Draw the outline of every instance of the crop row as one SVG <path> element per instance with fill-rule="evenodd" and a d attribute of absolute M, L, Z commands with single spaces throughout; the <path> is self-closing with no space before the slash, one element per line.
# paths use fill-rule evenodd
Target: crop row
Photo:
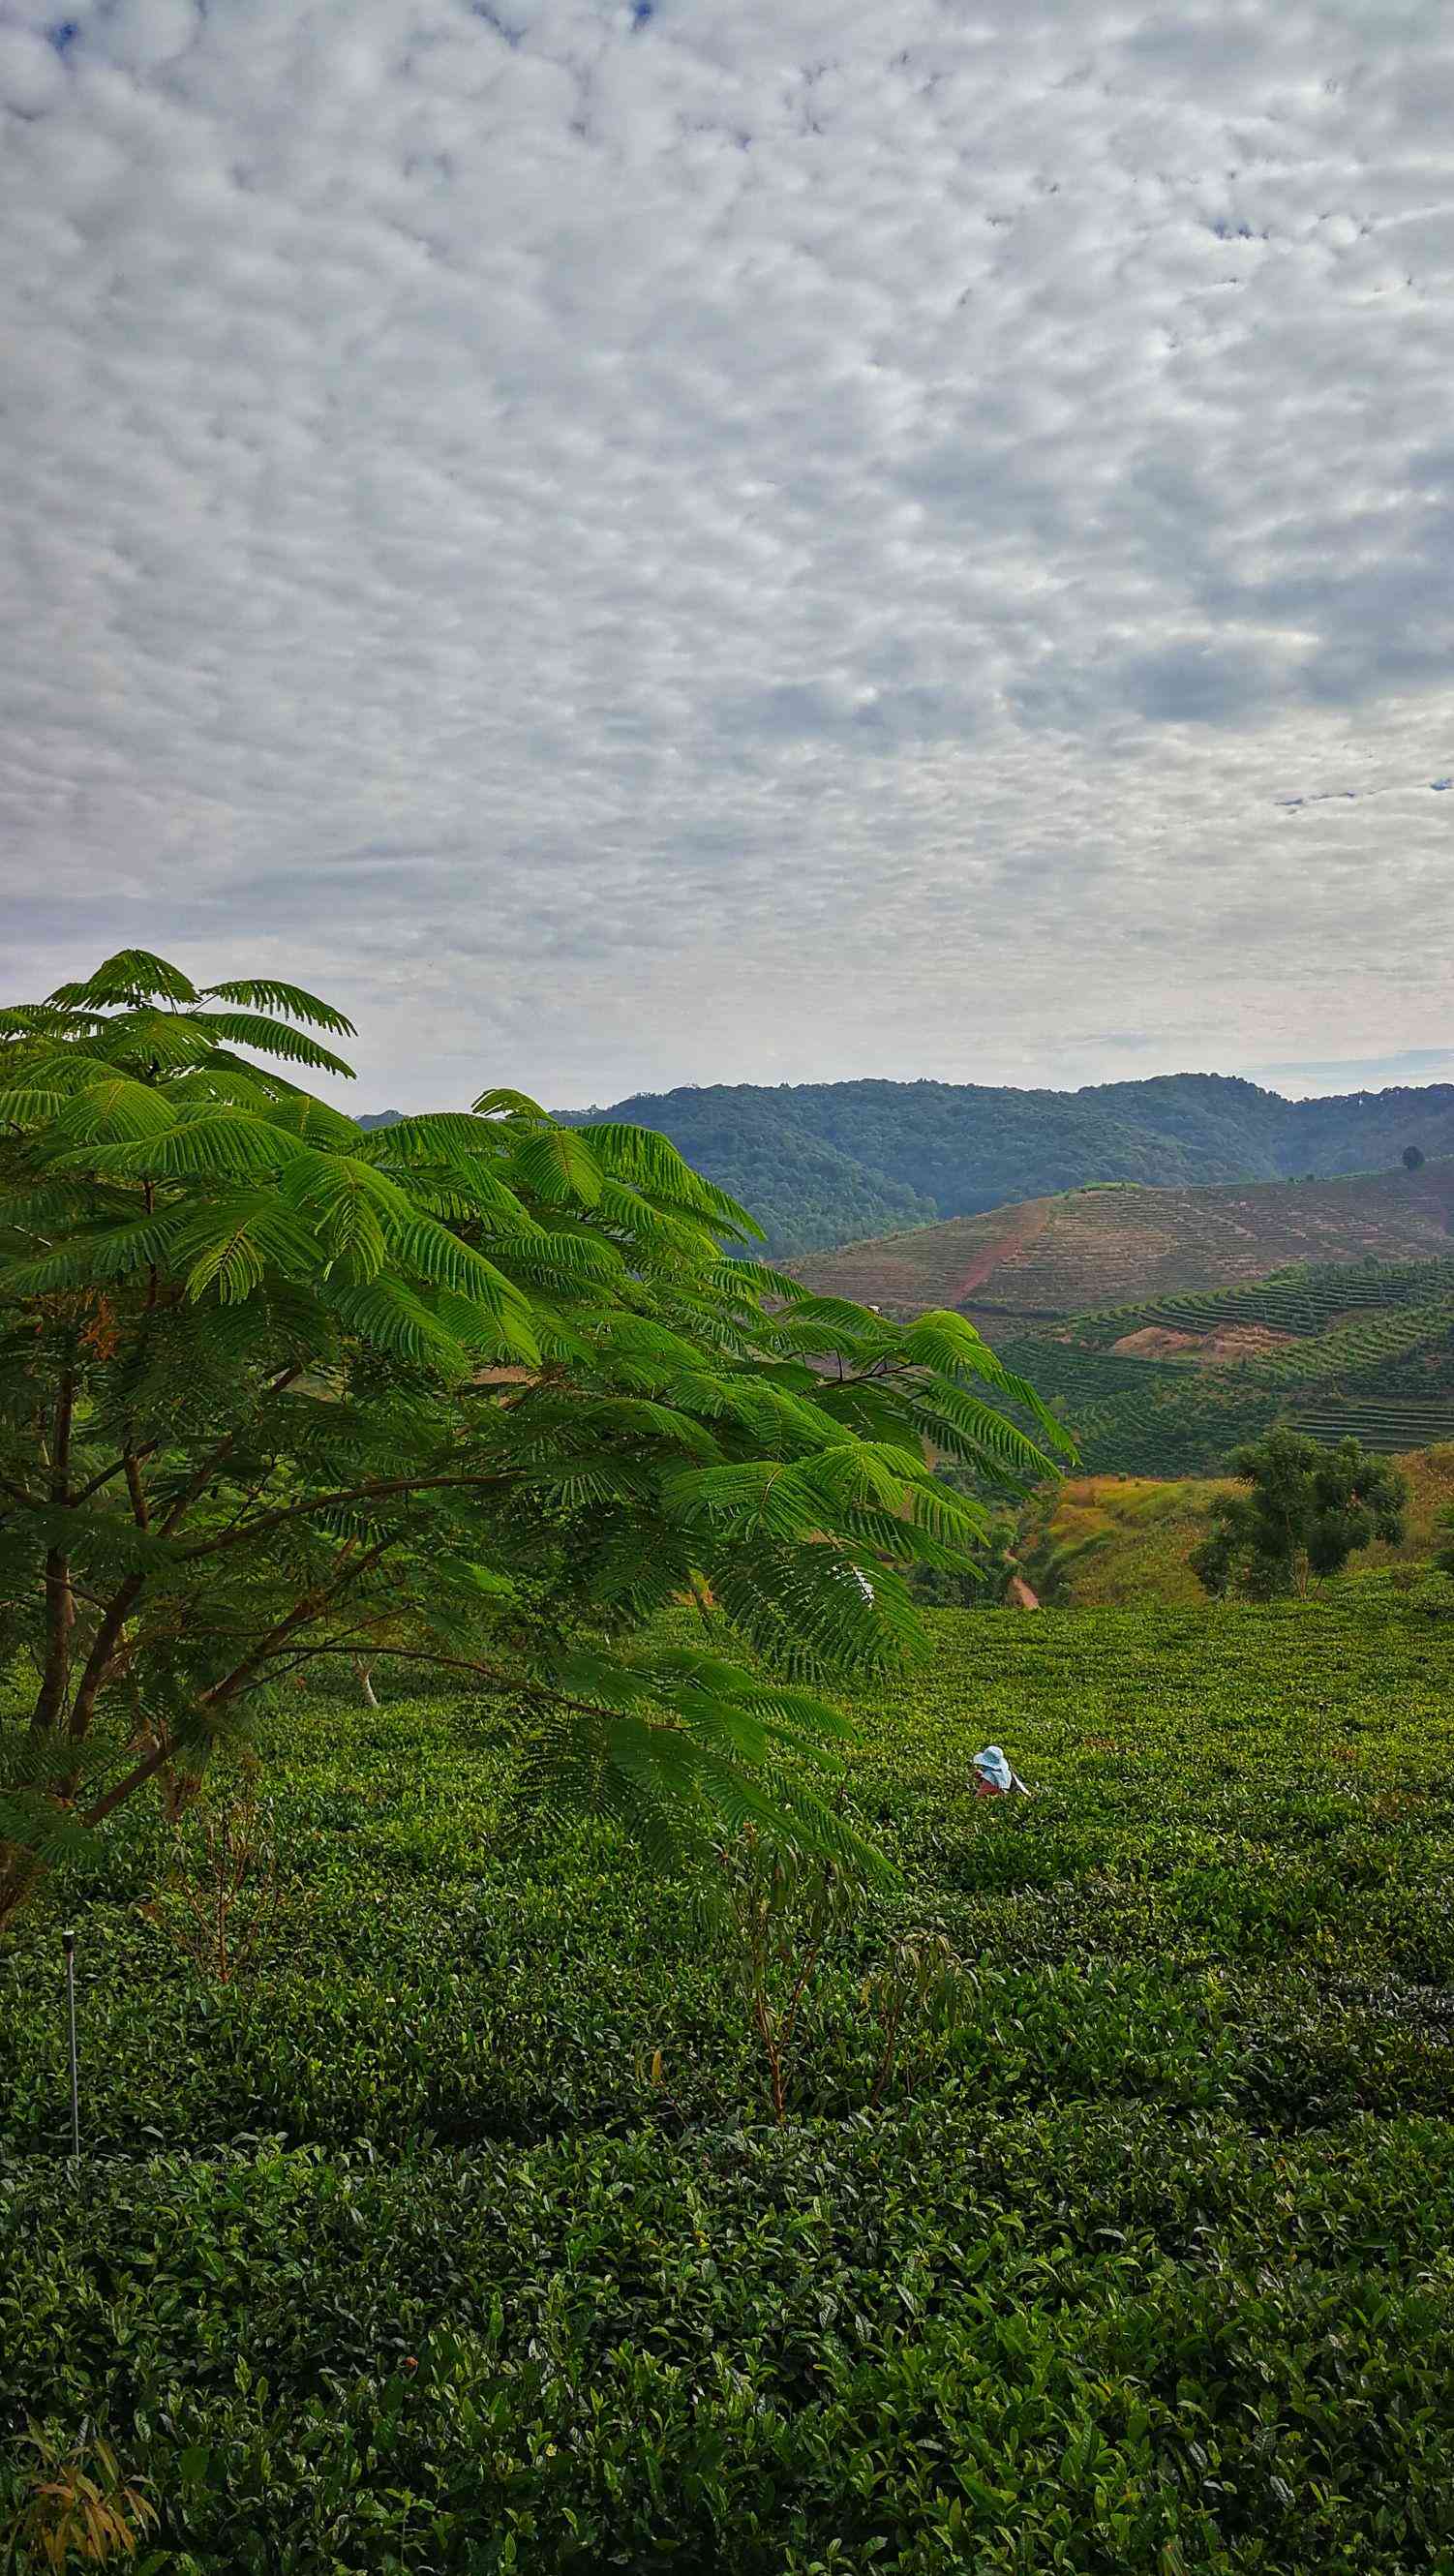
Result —
<path fill-rule="evenodd" d="M 0 2418 L 69 2445 L 102 2431 L 162 2515 L 131 2563 L 173 2576 L 575 2576 L 588 2567 L 699 2576 L 960 2576 L 1173 2576 L 1412 2576 L 1450 2563 L 1454 2512 L 1444 2432 L 1454 2339 L 1446 2256 L 1454 2221 L 1449 1655 L 1444 1601 L 1372 1578 L 1309 1606 L 940 1616 L 930 1663 L 865 1695 L 846 1785 L 855 1814 L 900 1864 L 900 1888 L 839 1920 L 804 1994 L 784 2126 L 772 2125 L 731 1927 L 688 1878 L 645 1870 L 598 1833 L 522 1834 L 497 1729 L 468 1699 L 361 1707 L 292 1692 L 261 1724 L 280 1863 L 284 1937 L 230 1987 L 199 1976 L 145 1901 L 167 1856 L 160 1817 L 131 1815 L 102 1862 L 75 1852 L 0 1966 Z M 885 1947 L 924 1926 L 940 1930 L 965 1971 L 962 2015 L 930 2045 L 910 2029 L 884 2105 L 865 2107 L 862 2066 Z M 60 1924 L 78 1926 L 84 2157 L 72 2168 L 56 1968 Z M 969 1794 L 971 1754 L 1001 1740 L 1036 1796 L 985 1805 Z M 0 2527 L 29 2491 L 26 2451 L 0 2447 Z"/>
<path fill-rule="evenodd" d="M 1402 1264 L 1376 1262 L 1290 1266 L 1257 1282 L 1223 1288 L 1173 1293 L 1161 1298 L 1091 1311 L 1072 1319 L 1077 1336 L 1100 1346 L 1149 1325 L 1202 1333 L 1227 1324 L 1260 1324 L 1304 1336 L 1324 1333 L 1332 1320 L 1358 1309 L 1396 1309 L 1425 1306 L 1454 1295 L 1454 1260 L 1436 1259 Z"/>
<path fill-rule="evenodd" d="M 1454 1298 L 1433 1305 L 1375 1310 L 1339 1323 L 1328 1331 L 1277 1347 L 1236 1363 L 1264 1383 L 1336 1381 L 1368 1371 L 1422 1349 L 1447 1350 L 1454 1342 Z"/>
<path fill-rule="evenodd" d="M 1366 1448 L 1394 1455 L 1454 1441 L 1454 1402 L 1432 1401 L 1423 1405 L 1402 1405 L 1345 1399 L 1311 1405 L 1292 1414 L 1290 1426 L 1324 1442 L 1331 1442 L 1354 1436 Z"/>
<path fill-rule="evenodd" d="M 1004 1345 L 1004 1356 L 1059 1412 L 1075 1439 L 1085 1471 L 1172 1477 L 1216 1471 L 1229 1449 L 1258 1435 L 1277 1421 L 1285 1400 L 1276 1390 L 1260 1386 L 1246 1370 L 1198 1369 L 1083 1352 L 1053 1341 Z"/>
<path fill-rule="evenodd" d="M 1080 1461 L 1085 1471 L 1170 1478 L 1217 1472 L 1230 1450 L 1285 1421 L 1326 1442 L 1354 1435 L 1368 1447 L 1392 1454 L 1438 1444 L 1454 1438 L 1454 1395 L 1432 1394 L 1423 1402 L 1326 1387 L 1302 1390 L 1294 1403 L 1289 1390 L 1263 1386 L 1247 1371 L 1183 1371 L 1127 1365 L 1121 1384 L 1076 1385 L 1071 1371 L 1060 1372 L 1058 1384 L 1047 1385 L 1046 1371 L 1035 1368 L 1038 1354 L 1016 1349 L 1014 1362 L 1048 1394 L 1076 1441 Z"/>

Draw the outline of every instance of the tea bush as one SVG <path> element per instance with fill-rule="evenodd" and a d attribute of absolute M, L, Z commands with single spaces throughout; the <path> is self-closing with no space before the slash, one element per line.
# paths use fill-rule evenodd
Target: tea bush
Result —
<path fill-rule="evenodd" d="M 782 2128 L 772 2125 L 724 1918 L 591 1833 L 528 1843 L 508 1815 L 506 1750 L 468 1702 L 312 1703 L 305 1730 L 281 1702 L 264 1731 L 291 1748 L 269 1773 L 289 1940 L 282 1959 L 222 1985 L 139 1912 L 164 1865 L 164 1829 L 137 1817 L 96 1877 L 61 1879 L 0 1960 L 0 2402 L 16 2437 L 0 2472 L 0 2527 L 27 2495 L 26 2421 L 65 2443 L 99 2432 L 160 2511 L 133 2564 L 169 2576 L 678 2568 L 754 2576 L 943 2571 L 1405 2576 L 1454 2566 L 1454 2497 L 1444 2457 L 1454 2380 L 1454 1796 L 1448 1589 L 1376 1577 L 1316 1604 L 1076 1614 L 936 1613 L 934 1667 L 862 1711 L 853 1807 L 900 1862 L 902 1889 L 834 1926 L 802 2010 Z M 879 2036 L 863 1995 L 900 1936 L 937 1931 L 969 1966 L 961 2008 L 870 2112 Z M 57 1932 L 78 1925 L 85 2159 L 71 2172 Z M 1034 1799 L 975 1802 L 969 1758 L 985 1740 L 1005 1742 Z"/>

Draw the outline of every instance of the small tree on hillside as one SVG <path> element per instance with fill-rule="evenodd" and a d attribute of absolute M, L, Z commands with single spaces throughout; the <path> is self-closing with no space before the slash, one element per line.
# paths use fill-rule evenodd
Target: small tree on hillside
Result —
<path fill-rule="evenodd" d="M 330 1006 L 269 978 L 198 988 L 165 960 L 130 950 L 44 1001 L 0 1013 L 0 1918 L 29 1891 L 51 1847 L 94 1832 L 146 1787 L 196 1766 L 267 1685 L 321 1665 L 436 1674 L 514 1721 L 524 1783 L 545 1812 L 596 1811 L 632 1828 L 648 1847 L 749 1820 L 841 1857 L 855 1842 L 823 1788 L 846 1724 L 816 1692 L 832 1676 L 867 1678 L 925 1647 L 907 1582 L 914 1567 L 960 1568 L 989 1533 L 989 1512 L 930 1473 L 926 1447 L 1021 1489 L 1050 1462 L 982 1391 L 1010 1401 L 1063 1449 L 1057 1424 L 957 1313 L 894 1323 L 738 1256 L 759 1229 L 656 1134 L 604 1120 L 565 1130 L 519 1093 L 490 1091 L 469 1111 L 405 1118 L 370 1132 L 297 1087 L 297 1071 L 349 1072 L 314 1032 L 349 1033 Z M 703 1616 L 698 1644 L 664 1636 L 656 1614 L 694 1598 Z"/>
<path fill-rule="evenodd" d="M 1423 1167 L 1425 1160 L 1422 1150 L 1415 1144 L 1410 1143 L 1403 1151 L 1402 1158 L 1403 1167 L 1411 1173 Z"/>
<path fill-rule="evenodd" d="M 1219 1498 L 1211 1509 L 1209 1534 L 1189 1559 L 1203 1588 L 1216 1597 L 1238 1591 L 1256 1599 L 1306 1593 L 1311 1580 L 1340 1573 L 1353 1553 L 1379 1539 L 1396 1543 L 1404 1535 L 1407 1488 L 1402 1475 L 1350 1438 L 1331 1449 L 1303 1435 L 1282 1428 L 1231 1453 L 1226 1469 L 1247 1491 Z"/>

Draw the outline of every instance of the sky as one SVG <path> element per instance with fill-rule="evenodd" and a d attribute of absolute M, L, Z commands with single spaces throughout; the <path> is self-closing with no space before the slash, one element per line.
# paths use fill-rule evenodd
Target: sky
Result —
<path fill-rule="evenodd" d="M 0 941 L 9 998 L 30 998 L 124 943 L 160 950 L 200 978 L 281 973 L 326 994 L 357 1021 L 355 1107 L 430 1106 L 508 1082 L 561 1107 L 686 1082 L 886 1075 L 1070 1085 L 1184 1068 L 1251 1073 L 1288 1092 L 1454 1077 L 1449 882 L 1454 816 L 1454 10 L 1437 0 L 432 0 L 0 0 Z"/>

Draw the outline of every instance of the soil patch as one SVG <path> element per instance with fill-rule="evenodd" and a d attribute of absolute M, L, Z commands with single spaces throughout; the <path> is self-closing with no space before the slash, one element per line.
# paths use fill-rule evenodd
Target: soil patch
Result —
<path fill-rule="evenodd" d="M 1148 1326 L 1121 1338 L 1112 1347 L 1118 1355 L 1152 1358 L 1185 1358 L 1204 1366 L 1262 1358 L 1297 1341 L 1298 1336 L 1268 1325 L 1231 1323 L 1204 1334 L 1187 1333 L 1170 1327 Z"/>

